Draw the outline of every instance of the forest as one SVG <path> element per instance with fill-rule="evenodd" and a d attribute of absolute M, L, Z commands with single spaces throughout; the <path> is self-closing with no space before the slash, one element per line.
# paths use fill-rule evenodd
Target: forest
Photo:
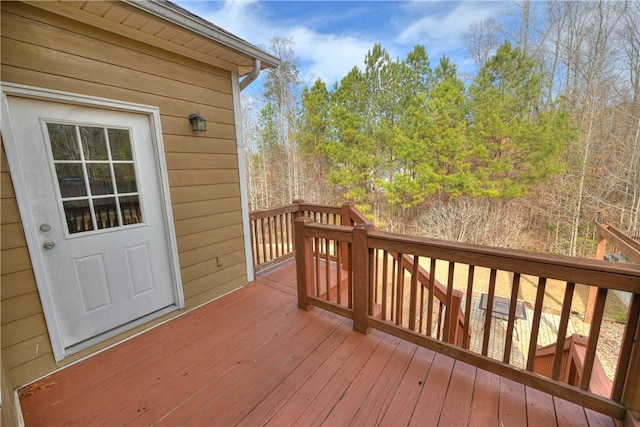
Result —
<path fill-rule="evenodd" d="M 541 3 L 524 0 L 512 4 L 509 20 L 499 16 L 472 23 L 465 37 L 468 56 L 475 62 L 477 73 L 461 73 L 449 57 L 429 58 L 429 46 L 416 45 L 406 58 L 393 58 L 382 44 L 373 45 L 361 63 L 331 87 L 321 80 L 303 82 L 296 61 L 294 39 L 279 37 L 272 39 L 270 50 L 283 61 L 280 67 L 267 73 L 262 94 L 242 99 L 250 210 L 286 205 L 299 198 L 313 203 L 338 204 L 351 200 L 383 230 L 495 246 L 592 257 L 597 243 L 596 222 L 608 222 L 633 236 L 640 237 L 640 1 L 549 1 Z"/>

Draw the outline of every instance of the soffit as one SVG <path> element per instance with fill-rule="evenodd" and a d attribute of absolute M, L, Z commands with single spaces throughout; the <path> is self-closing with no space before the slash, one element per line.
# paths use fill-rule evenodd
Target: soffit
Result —
<path fill-rule="evenodd" d="M 127 1 L 71 1 L 67 0 L 49 1 L 24 1 L 34 6 L 121 35 L 237 73 L 241 76 L 253 71 L 253 59 L 260 59 L 262 69 L 276 67 L 279 63 L 278 59 L 249 43 L 166 0 Z"/>

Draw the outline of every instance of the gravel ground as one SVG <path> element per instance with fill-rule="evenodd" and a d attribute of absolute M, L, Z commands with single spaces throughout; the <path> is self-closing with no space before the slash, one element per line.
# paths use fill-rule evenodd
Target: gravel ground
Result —
<path fill-rule="evenodd" d="M 605 320 L 602 324 L 600 334 L 597 351 L 597 355 L 600 360 L 607 375 L 613 383 L 618 358 L 618 354 L 620 350 L 620 346 L 624 332 L 625 325 L 620 323 Z"/>

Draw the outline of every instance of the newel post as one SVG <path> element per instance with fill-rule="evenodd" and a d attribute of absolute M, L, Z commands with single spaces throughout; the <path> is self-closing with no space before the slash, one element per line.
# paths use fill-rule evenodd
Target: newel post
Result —
<path fill-rule="evenodd" d="M 294 221 L 294 239 L 296 251 L 295 257 L 296 261 L 297 295 L 298 293 L 298 307 L 304 310 L 308 310 L 308 303 L 307 298 L 309 286 L 313 283 L 313 253 L 311 245 L 311 240 L 306 238 L 304 231 L 305 224 L 313 222 L 310 218 L 301 217 Z"/>
<path fill-rule="evenodd" d="M 371 227 L 369 224 L 358 224 L 353 230 L 352 256 L 353 264 L 353 275 L 354 279 L 353 290 L 354 294 L 353 299 L 353 329 L 358 332 L 367 333 L 368 318 L 369 284 L 369 262 L 368 233 Z"/>
<path fill-rule="evenodd" d="M 590 324 L 592 321 L 594 310 L 598 289 L 596 286 L 590 286 L 589 291 L 587 303 L 585 311 L 585 315 L 584 322 Z M 599 260 L 603 260 L 604 258 L 607 242 L 607 240 L 601 237 L 597 245 L 596 250 L 596 254 L 595 259 Z"/>
<path fill-rule="evenodd" d="M 351 210 L 354 206 L 353 202 L 347 202 L 342 204 L 341 208 L 340 221 L 340 225 L 345 226 L 352 226 L 351 215 Z M 350 269 L 350 260 L 348 254 L 348 244 L 344 241 L 341 245 L 340 252 L 341 258 L 340 263 L 348 269 Z"/>

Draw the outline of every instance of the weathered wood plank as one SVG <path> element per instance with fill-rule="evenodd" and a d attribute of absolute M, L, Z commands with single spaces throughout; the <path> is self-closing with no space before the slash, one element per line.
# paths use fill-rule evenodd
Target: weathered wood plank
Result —
<path fill-rule="evenodd" d="M 481 369 L 477 369 L 476 373 L 473 399 L 469 419 L 478 425 L 485 426 L 493 426 L 495 427 L 499 425 L 500 389 L 500 377 L 494 374 Z"/>
<path fill-rule="evenodd" d="M 445 398 L 455 361 L 441 354 L 436 353 L 430 368 L 429 373 L 419 396 L 415 410 L 409 425 L 422 426 L 434 426 L 438 424 Z"/>

